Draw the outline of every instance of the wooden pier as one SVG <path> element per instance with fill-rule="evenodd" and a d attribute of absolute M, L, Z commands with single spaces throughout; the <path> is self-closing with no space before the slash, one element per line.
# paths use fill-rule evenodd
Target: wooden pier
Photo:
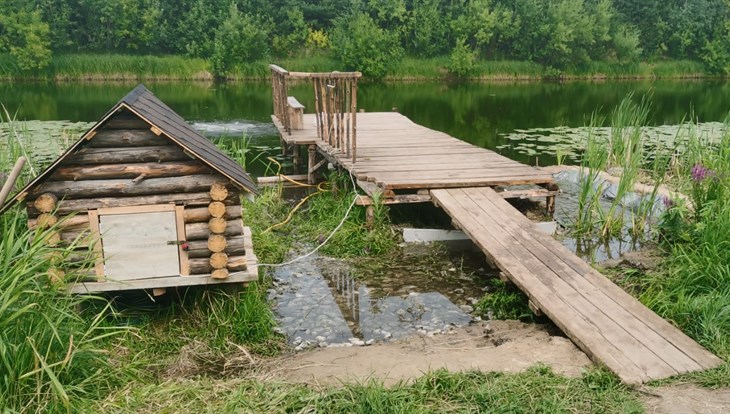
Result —
<path fill-rule="evenodd" d="M 346 170 L 356 178 L 358 186 L 371 197 L 377 194 L 385 204 L 432 202 L 443 209 L 452 219 L 484 252 L 492 264 L 497 267 L 529 297 L 531 309 L 546 315 L 587 354 L 613 371 L 626 383 L 637 384 L 719 366 L 722 361 L 611 282 L 551 237 L 539 231 L 533 223 L 507 202 L 505 198 L 546 197 L 548 213 L 552 213 L 557 188 L 550 174 L 414 123 L 399 113 L 360 113 L 356 110 L 358 73 L 291 73 L 272 65 L 275 110 L 272 119 L 280 133 L 284 150 L 297 157 L 301 146 L 308 148 L 308 179 L 314 182 L 317 170 L 328 162 Z M 296 79 L 313 81 L 316 98 L 313 114 L 304 114 L 304 108 L 287 95 L 287 82 Z"/>

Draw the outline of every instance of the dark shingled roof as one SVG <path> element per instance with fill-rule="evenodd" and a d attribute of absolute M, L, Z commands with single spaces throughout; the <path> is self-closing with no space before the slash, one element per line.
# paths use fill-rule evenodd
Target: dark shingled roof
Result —
<path fill-rule="evenodd" d="M 209 167 L 230 179 L 232 183 L 242 189 L 253 193 L 257 192 L 255 183 L 240 165 L 218 149 L 213 143 L 195 130 L 180 116 L 151 93 L 144 85 L 140 84 L 113 107 L 90 129 L 75 143 L 68 148 L 65 152 L 44 171 L 19 192 L 0 209 L 0 215 L 21 198 L 32 188 L 52 173 L 62 160 L 74 153 L 88 141 L 86 137 L 101 127 L 108 120 L 112 118 L 120 109 L 125 108 L 161 130 L 164 135 L 183 148 L 190 154 Z"/>
<path fill-rule="evenodd" d="M 170 138 L 213 169 L 228 177 L 241 188 L 256 193 L 256 186 L 250 177 L 241 166 L 221 151 L 208 139 L 203 136 L 194 129 L 181 117 L 151 93 L 144 85 L 140 84 L 117 104 L 126 104 L 130 110 L 161 130 Z"/>

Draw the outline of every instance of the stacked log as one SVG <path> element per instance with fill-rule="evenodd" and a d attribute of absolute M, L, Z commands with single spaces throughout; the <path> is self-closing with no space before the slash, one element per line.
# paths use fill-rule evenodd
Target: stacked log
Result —
<path fill-rule="evenodd" d="M 228 277 L 229 273 L 227 268 L 228 260 L 228 256 L 224 251 L 227 245 L 227 240 L 225 240 L 225 233 L 227 226 L 226 219 L 224 218 L 225 208 L 221 209 L 217 204 L 211 211 L 211 217 L 208 223 L 208 228 L 210 233 L 209 242 L 209 246 L 211 238 L 220 238 L 223 234 L 223 241 L 213 245 L 215 251 L 211 249 L 211 255 L 209 259 L 209 263 L 212 269 L 211 277 L 217 279 L 224 279 Z M 228 192 L 224 184 L 216 183 L 211 186 L 210 193 L 212 203 L 221 202 L 228 196 Z"/>
<path fill-rule="evenodd" d="M 184 222 L 188 253 L 189 274 L 205 275 L 226 278 L 229 271 L 246 270 L 241 218 L 240 191 L 227 186 L 229 179 L 216 172 L 165 136 L 150 129 L 150 125 L 130 113 L 124 112 L 113 117 L 91 136 L 87 144 L 60 162 L 50 176 L 27 194 L 26 201 L 30 228 L 39 229 L 53 228 L 47 243 L 74 249 L 73 259 L 67 256 L 63 268 L 78 266 L 80 262 L 75 257 L 88 257 L 101 252 L 96 247 L 89 218 L 95 209 L 168 204 L 183 206 L 181 226 Z"/>
<path fill-rule="evenodd" d="M 40 213 L 35 220 L 34 227 L 37 231 L 42 232 L 45 243 L 52 247 L 58 246 L 61 240 L 61 236 L 56 226 L 58 222 L 58 217 L 56 214 L 56 209 L 58 202 L 57 197 L 51 193 L 42 193 L 34 202 L 35 207 Z M 47 272 L 48 276 L 52 283 L 59 283 L 63 281 L 65 273 L 61 267 L 61 256 L 59 251 L 53 251 L 49 253 L 49 259 L 51 266 Z"/>

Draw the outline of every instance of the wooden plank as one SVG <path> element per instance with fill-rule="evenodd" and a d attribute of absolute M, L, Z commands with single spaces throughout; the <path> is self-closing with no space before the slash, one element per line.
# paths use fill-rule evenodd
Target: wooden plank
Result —
<path fill-rule="evenodd" d="M 511 252 L 513 257 L 502 258 L 503 261 L 515 258 L 533 274 L 545 284 L 551 286 L 554 296 L 562 298 L 571 305 L 576 313 L 586 318 L 594 325 L 595 329 L 588 331 L 575 331 L 571 333 L 576 336 L 594 335 L 598 334 L 620 347 L 624 351 L 625 357 L 646 373 L 650 378 L 665 378 L 679 373 L 675 369 L 634 336 L 626 326 L 631 320 L 623 319 L 616 321 L 603 307 L 611 304 L 603 303 L 592 303 L 582 290 L 577 288 L 561 278 L 561 274 L 550 268 L 535 255 L 531 249 L 526 249 L 509 231 L 505 231 L 506 227 L 511 222 L 502 216 L 495 220 L 482 209 L 478 202 L 472 199 L 464 190 L 458 189 L 450 192 L 454 199 L 464 207 L 468 208 L 468 214 L 478 221 L 485 229 L 493 229 L 495 237 L 503 246 Z M 551 304 L 539 304 L 539 308 L 545 311 Z M 570 314 L 564 315 L 558 314 L 562 318 L 576 317 Z"/>
<path fill-rule="evenodd" d="M 517 255 L 507 259 L 519 261 L 545 282 L 547 276 L 558 287 L 562 286 L 556 294 L 575 306 L 594 306 L 611 319 L 596 326 L 604 330 L 608 327 L 620 327 L 637 342 L 624 351 L 630 356 L 639 353 L 644 355 L 642 360 L 634 362 L 643 369 L 649 378 L 656 379 L 680 373 L 716 366 L 723 362 L 702 348 L 595 271 L 550 237 L 536 231 L 532 223 L 500 198 L 492 189 L 471 189 L 458 190 L 433 190 L 434 195 L 444 192 L 453 198 L 459 207 L 468 206 L 466 210 L 459 211 L 461 222 L 472 220 L 471 225 L 482 228 L 480 235 L 490 228 L 499 228 L 494 237 L 509 252 Z M 651 357 L 650 353 L 659 359 L 649 366 L 642 364 Z M 536 301 L 537 308 L 546 310 L 544 306 Z M 616 371 L 620 376 L 625 377 L 627 373 Z M 505 267 L 504 263 L 497 262 L 498 266 Z M 575 268 L 569 267 L 568 259 Z M 525 290 L 533 300 L 530 291 Z M 513 279 L 517 276 L 509 272 Z M 593 314 L 593 318 L 602 316 Z M 675 341 L 676 337 L 679 341 L 679 346 Z M 520 252 L 520 247 L 527 249 Z M 470 227 L 467 232 L 475 230 Z M 552 318 L 550 312 L 545 312 Z"/>
<path fill-rule="evenodd" d="M 493 178 L 476 178 L 428 180 L 417 180 L 394 182 L 378 183 L 385 188 L 394 190 L 399 189 L 406 189 L 429 188 L 433 189 L 444 188 L 476 187 L 481 186 L 499 186 L 530 184 L 540 184 L 552 182 L 552 178 L 525 176 L 521 178 L 510 177 L 501 178 L 497 177 Z"/>
<path fill-rule="evenodd" d="M 430 194 L 405 194 L 401 195 L 395 195 L 390 198 L 383 198 L 379 201 L 383 204 L 388 205 L 396 204 L 419 203 L 430 202 L 432 199 Z M 356 205 L 363 206 L 367 206 L 375 204 L 374 200 L 369 196 L 360 196 L 356 202 Z"/>
<path fill-rule="evenodd" d="M 159 212 L 164 212 L 175 211 L 176 207 L 174 204 L 161 204 L 159 205 L 129 206 L 121 207 L 100 208 L 96 210 L 98 215 L 130 214 L 138 213 Z"/>
<path fill-rule="evenodd" d="M 187 241 L 185 230 L 185 207 L 180 205 L 176 205 L 175 208 L 176 232 L 178 241 Z M 178 247 L 179 267 L 181 276 L 190 276 L 190 265 L 188 252 L 181 243 Z"/>
<path fill-rule="evenodd" d="M 432 190 L 432 197 L 453 217 L 458 217 L 459 225 L 485 253 L 492 263 L 497 264 L 503 272 L 509 275 L 514 283 L 524 291 L 537 305 L 547 315 L 587 354 L 602 361 L 608 368 L 615 372 L 620 372 L 623 380 L 630 383 L 639 383 L 647 381 L 650 377 L 634 363 L 626 359 L 624 353 L 614 344 L 603 337 L 598 328 L 572 307 L 570 303 L 555 294 L 551 286 L 538 279 L 521 263 L 520 258 L 513 256 L 510 248 L 505 247 L 491 235 L 488 229 L 484 229 L 480 223 L 463 209 L 447 190 Z M 576 332 L 587 332 L 591 334 L 575 336 Z M 559 318 L 558 315 L 572 315 L 573 317 Z"/>
<path fill-rule="evenodd" d="M 722 363 L 721 359 L 709 352 L 668 322 L 647 308 L 623 290 L 588 265 L 551 237 L 531 231 L 532 223 L 525 219 L 521 220 L 517 215 L 522 215 L 506 203 L 498 203 L 491 199 L 491 205 L 505 214 L 511 216 L 515 223 L 519 224 L 523 233 L 528 232 L 530 238 L 546 247 L 548 251 L 556 255 L 568 268 L 563 271 L 569 274 L 573 271 L 580 279 L 592 284 L 600 294 L 605 295 L 644 324 L 648 330 L 657 334 L 669 341 L 686 356 L 705 369 L 715 367 Z M 682 364 L 683 359 L 681 355 L 677 360 L 672 360 L 678 370 L 693 370 L 690 365 L 684 368 Z M 483 200 L 477 196 L 477 200 Z"/>
<path fill-rule="evenodd" d="M 100 215 L 100 227 L 102 236 L 106 279 L 120 281 L 172 276 L 180 274 L 180 262 L 178 254 L 176 216 L 174 211 L 160 211 L 140 213 Z"/>
<path fill-rule="evenodd" d="M 500 198 L 490 189 L 469 189 L 461 191 L 473 200 L 484 213 L 496 215 L 495 223 L 501 223 L 502 227 L 516 242 L 520 246 L 526 249 L 546 267 L 550 269 L 580 294 L 623 328 L 669 366 L 679 373 L 694 371 L 702 368 L 671 344 L 653 331 L 650 324 L 645 324 L 584 278 L 587 273 L 597 272 L 586 263 L 577 271 L 565 265 L 561 256 L 572 255 L 559 242 L 552 240 L 544 245 L 534 240 L 541 237 L 534 226 L 528 231 L 519 225 L 524 222 L 531 224 L 527 218 L 523 216 Z"/>
<path fill-rule="evenodd" d="M 94 271 L 99 281 L 103 281 L 105 277 L 104 266 L 104 262 L 102 246 L 98 212 L 95 210 L 89 210 L 88 213 L 89 225 L 91 232 L 91 244 L 95 257 L 95 262 Z"/>
<path fill-rule="evenodd" d="M 226 283 L 239 283 L 250 282 L 258 280 L 258 276 L 254 276 L 247 271 L 233 272 L 225 279 L 212 279 L 209 274 L 204 275 L 178 276 L 137 280 L 121 281 L 116 282 L 112 281 L 104 282 L 86 282 L 73 284 L 68 287 L 68 292 L 78 294 L 93 293 L 109 291 L 117 291 L 141 289 L 148 289 L 172 287 L 187 286 L 195 286 L 216 285 Z"/>

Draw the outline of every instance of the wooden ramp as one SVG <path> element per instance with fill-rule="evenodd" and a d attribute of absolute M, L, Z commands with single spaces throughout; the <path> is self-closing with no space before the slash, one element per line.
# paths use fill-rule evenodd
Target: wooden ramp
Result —
<path fill-rule="evenodd" d="M 550 236 L 537 230 L 536 226 L 489 187 L 480 188 L 438 189 L 431 190 L 433 201 L 447 212 L 454 221 L 521 290 L 526 293 L 532 303 L 568 335 L 584 352 L 616 373 L 624 382 L 636 384 L 669 377 L 683 373 L 708 369 L 720 365 L 722 361 L 603 276 Z"/>

